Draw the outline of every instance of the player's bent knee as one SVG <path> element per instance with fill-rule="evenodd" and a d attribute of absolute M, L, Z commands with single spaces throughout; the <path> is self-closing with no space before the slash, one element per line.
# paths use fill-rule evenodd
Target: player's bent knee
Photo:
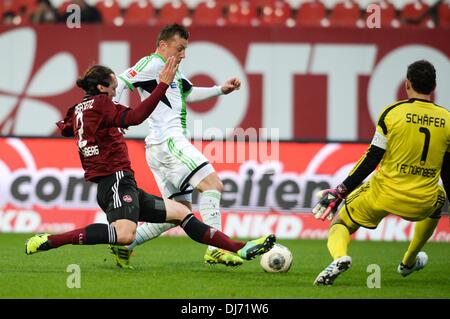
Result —
<path fill-rule="evenodd" d="M 217 191 L 221 193 L 223 192 L 224 188 L 223 184 L 219 178 L 217 178 L 210 182 L 209 184 L 206 188 L 205 190 L 213 190 Z"/>
<path fill-rule="evenodd" d="M 224 188 L 223 184 L 220 179 L 218 179 L 216 185 L 216 190 L 221 193 L 223 192 Z"/>
<path fill-rule="evenodd" d="M 199 190 L 203 192 L 209 190 L 215 190 L 221 193 L 223 192 L 224 188 L 223 184 L 216 172 L 212 172 L 212 173 L 203 179 L 197 187 Z"/>
<path fill-rule="evenodd" d="M 127 233 L 125 233 L 117 234 L 117 244 L 122 245 L 128 245 L 132 243 L 135 239 L 136 232 L 129 232 Z"/>
<path fill-rule="evenodd" d="M 114 226 L 116 233 L 117 238 L 116 243 L 122 245 L 126 245 L 130 244 L 134 241 L 136 233 L 137 224 L 134 222 L 129 220 L 123 219 L 122 219 L 115 222 L 114 221 Z"/>

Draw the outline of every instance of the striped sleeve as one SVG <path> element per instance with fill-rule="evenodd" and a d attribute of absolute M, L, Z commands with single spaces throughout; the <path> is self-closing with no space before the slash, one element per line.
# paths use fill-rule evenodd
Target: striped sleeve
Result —
<path fill-rule="evenodd" d="M 376 168 L 381 161 L 384 155 L 385 150 L 375 145 L 371 144 L 368 149 L 363 155 L 344 181 L 343 183 L 346 187 L 349 193 L 359 186 Z"/>

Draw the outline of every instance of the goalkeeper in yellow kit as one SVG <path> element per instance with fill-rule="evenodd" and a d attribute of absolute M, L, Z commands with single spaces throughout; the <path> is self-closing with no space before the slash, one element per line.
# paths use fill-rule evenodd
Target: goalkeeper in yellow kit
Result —
<path fill-rule="evenodd" d="M 405 84 L 408 100 L 400 101 L 386 107 L 379 117 L 374 137 L 368 149 L 346 179 L 334 189 L 325 190 L 320 193 L 321 198 L 313 209 L 314 216 L 319 219 L 332 219 L 343 200 L 344 204 L 330 226 L 327 246 L 334 261 L 318 275 L 314 283 L 318 285 L 332 285 L 337 277 L 351 267 L 352 259 L 347 253 L 350 237 L 359 227 L 374 229 L 384 217 L 391 213 L 407 220 L 416 222 L 413 238 L 397 270 L 402 276 L 406 276 L 425 267 L 429 257 L 421 250 L 436 228 L 446 196 L 450 191 L 450 111 L 431 102 L 431 95 L 436 86 L 436 72 L 434 66 L 426 60 L 420 60 L 409 65 Z M 361 185 L 365 178 L 375 170 L 378 165 L 378 169 L 369 180 Z M 441 176 L 444 187 L 438 185 Z"/>

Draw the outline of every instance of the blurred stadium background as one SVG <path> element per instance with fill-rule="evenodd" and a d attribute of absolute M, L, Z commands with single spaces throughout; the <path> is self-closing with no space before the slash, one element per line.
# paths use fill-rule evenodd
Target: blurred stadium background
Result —
<path fill-rule="evenodd" d="M 316 221 L 309 212 L 315 201 L 314 192 L 337 185 L 350 170 L 365 150 L 372 137 L 379 112 L 385 105 L 406 97 L 403 86 L 407 65 L 418 59 L 429 59 L 438 71 L 438 84 L 434 97 L 437 104 L 450 107 L 450 0 L 339 1 L 335 0 L 196 0 L 170 1 L 166 0 L 78 1 L 50 0 L 0 0 L 0 233 L 62 232 L 97 221 L 107 221 L 96 203 L 95 186 L 83 183 L 83 173 L 73 141 L 57 137 L 54 123 L 60 119 L 67 108 L 78 101 L 83 94 L 74 83 L 88 66 L 95 63 L 108 65 L 118 74 L 142 57 L 153 52 L 158 31 L 164 24 L 176 22 L 188 26 L 191 34 L 186 58 L 180 68 L 196 85 L 207 86 L 223 82 L 234 75 L 242 79 L 242 90 L 228 96 L 188 106 L 189 129 L 194 142 L 211 159 L 225 186 L 222 202 L 223 229 L 229 236 L 245 238 L 259 236 L 271 232 L 292 244 L 299 239 L 326 239 L 328 222 Z M 145 123 L 126 133 L 138 184 L 151 193 L 160 193 L 145 161 L 143 142 L 147 129 Z M 407 241 L 413 234 L 412 224 L 392 216 L 387 218 L 373 231 L 362 229 L 352 236 L 361 241 Z M 441 220 L 431 241 L 450 242 L 450 220 L 447 213 Z M 259 140 L 233 142 L 233 128 L 257 131 Z M 70 3 L 82 7 L 80 29 L 66 23 L 71 18 Z M 380 10 L 380 28 L 373 28 L 373 11 L 366 12 L 370 4 L 376 4 Z M 139 100 L 136 93 L 123 95 L 123 103 L 136 105 Z M 180 236 L 184 233 L 179 228 L 169 231 L 168 236 Z M 274 136 L 260 128 L 275 129 Z M 327 260 L 324 242 L 323 259 Z"/>

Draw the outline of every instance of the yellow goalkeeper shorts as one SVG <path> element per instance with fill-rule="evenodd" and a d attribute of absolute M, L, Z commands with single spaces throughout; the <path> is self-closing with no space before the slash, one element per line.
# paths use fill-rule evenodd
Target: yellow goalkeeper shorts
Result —
<path fill-rule="evenodd" d="M 419 221 L 429 217 L 438 218 L 440 217 L 440 213 L 445 201 L 445 192 L 441 185 L 439 187 L 439 191 L 433 204 L 425 208 L 405 208 L 405 213 L 399 212 L 398 209 L 402 209 L 402 205 L 399 201 L 396 213 L 385 209 L 383 198 L 381 196 L 377 196 L 371 187 L 370 180 L 356 189 L 348 196 L 339 212 L 339 215 L 344 222 L 348 225 L 356 224 L 365 228 L 371 229 L 375 229 L 384 217 L 385 217 L 389 214 L 393 214 L 410 221 Z"/>

